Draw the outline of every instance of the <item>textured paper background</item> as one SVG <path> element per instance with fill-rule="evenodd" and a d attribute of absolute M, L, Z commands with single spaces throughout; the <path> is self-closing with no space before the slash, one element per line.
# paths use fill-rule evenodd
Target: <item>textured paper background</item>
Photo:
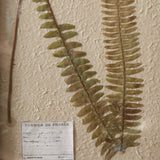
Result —
<path fill-rule="evenodd" d="M 86 126 L 81 125 L 81 119 L 76 117 L 77 109 L 73 108 L 69 101 L 71 95 L 65 92 L 66 86 L 62 77 L 60 77 L 61 69 L 56 69 L 59 60 L 51 56 L 53 51 L 48 51 L 45 47 L 49 44 L 49 40 L 43 39 L 44 31 L 38 29 L 42 21 L 38 19 L 38 14 L 35 10 L 37 5 L 30 0 L 23 0 L 22 11 L 18 34 L 18 40 L 15 59 L 13 89 L 12 114 L 16 122 L 14 126 L 10 127 L 6 126 L 6 114 L 8 83 L 9 63 L 12 43 L 16 10 L 18 0 L 0 0 L 0 112 L 1 127 L 0 140 L 0 158 L 3 160 L 21 160 L 21 136 L 20 131 L 21 121 L 75 121 L 75 153 L 76 160 L 99 160 L 103 159 L 99 153 L 100 148 L 96 149 L 92 140 L 90 134 L 86 134 Z M 144 106 L 143 117 L 141 121 L 142 137 L 140 140 L 141 145 L 136 148 L 131 148 L 127 150 L 126 154 L 119 153 L 112 160 L 160 160 L 160 154 L 159 150 L 160 146 L 160 72 L 160 15 L 160 0 L 136 0 L 138 29 L 141 34 L 140 36 L 141 50 L 142 55 L 140 59 L 144 63 L 145 71 L 141 74 L 145 81 L 144 93 L 142 95 Z M 105 51 L 104 49 L 101 20 L 102 16 L 101 11 L 100 0 L 53 0 L 52 5 L 56 16 L 59 23 L 71 23 L 76 25 L 76 29 L 80 35 L 74 39 L 83 43 L 82 50 L 87 51 L 88 57 L 93 65 L 95 70 L 98 71 L 97 77 L 101 80 L 102 84 L 106 84 L 105 77 Z M 107 89 L 104 89 L 106 94 Z"/>

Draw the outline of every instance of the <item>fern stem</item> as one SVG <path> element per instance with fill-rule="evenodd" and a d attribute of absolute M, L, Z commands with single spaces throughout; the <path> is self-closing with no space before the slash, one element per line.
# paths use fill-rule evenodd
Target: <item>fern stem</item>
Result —
<path fill-rule="evenodd" d="M 124 125 L 125 109 L 125 105 L 126 89 L 126 69 L 125 58 L 123 46 L 123 42 L 121 29 L 121 25 L 120 10 L 120 0 L 118 0 L 117 5 L 118 22 L 118 27 L 119 33 L 120 37 L 119 35 L 121 50 L 122 57 L 123 67 L 123 99 L 122 108 L 123 106 L 122 111 L 122 125 L 121 138 L 120 151 L 123 151 L 123 147 L 124 131 Z"/>
<path fill-rule="evenodd" d="M 18 5 L 17 13 L 16 18 L 15 30 L 14 35 L 13 46 L 11 56 L 10 68 L 9 77 L 9 83 L 8 98 L 8 106 L 7 108 L 8 112 L 7 110 L 8 118 L 8 123 L 11 124 L 12 122 L 11 113 L 11 109 L 12 93 L 13 77 L 13 70 L 14 60 L 16 47 L 17 41 L 18 28 L 19 22 L 20 12 L 22 1 L 23 0 L 19 0 Z"/>
<path fill-rule="evenodd" d="M 98 118 L 101 122 L 103 127 L 107 130 L 107 132 L 110 138 L 111 139 L 108 139 L 112 141 L 113 137 L 112 136 L 109 132 L 107 128 L 105 126 L 105 124 L 103 120 L 100 115 L 96 109 L 94 102 L 93 102 L 91 97 L 87 89 L 85 84 L 82 79 L 82 78 L 77 69 L 75 64 L 74 64 L 73 60 L 71 56 L 71 50 L 68 49 L 64 39 L 61 32 L 59 27 L 58 24 L 58 23 L 55 16 L 50 3 L 49 0 L 46 0 L 47 3 L 50 9 L 51 14 L 53 18 L 53 20 L 57 29 L 59 33 L 59 35 L 62 41 L 63 45 L 67 51 L 67 55 L 68 55 L 72 64 L 74 68 L 75 72 L 79 78 L 80 82 L 81 83 L 83 87 L 85 92 L 86 92 L 87 95 L 93 110 L 94 110 L 95 113 Z"/>

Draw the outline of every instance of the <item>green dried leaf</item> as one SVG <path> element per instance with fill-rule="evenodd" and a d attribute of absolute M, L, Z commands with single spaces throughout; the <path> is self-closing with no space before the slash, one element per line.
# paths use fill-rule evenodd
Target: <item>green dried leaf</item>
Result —
<path fill-rule="evenodd" d="M 123 62 L 122 61 L 118 62 L 105 65 L 107 66 L 105 67 L 112 68 L 121 67 L 123 64 Z"/>
<path fill-rule="evenodd" d="M 66 45 L 69 50 L 72 49 L 77 48 L 82 46 L 82 44 L 78 42 L 67 42 Z"/>
<path fill-rule="evenodd" d="M 48 5 L 49 4 L 45 4 L 40 6 L 37 8 L 37 11 L 41 12 L 44 11 L 49 11 L 50 9 Z"/>
<path fill-rule="evenodd" d="M 125 126 L 130 127 L 138 127 L 140 124 L 140 122 L 131 122 L 125 121 L 124 124 Z"/>
<path fill-rule="evenodd" d="M 137 30 L 137 27 L 135 27 L 131 28 L 122 30 L 123 35 L 124 34 L 127 33 L 131 33 Z M 131 41 L 133 40 L 128 40 Z M 128 41 L 127 39 L 126 41 Z M 138 38 L 137 39 L 138 41 Z"/>
<path fill-rule="evenodd" d="M 113 73 L 122 73 L 124 71 L 123 68 L 119 68 L 111 69 L 113 68 L 108 68 L 107 71 Z"/>
<path fill-rule="evenodd" d="M 67 50 L 66 49 L 62 49 L 58 51 L 54 53 L 53 52 L 53 56 L 60 58 L 67 56 Z"/>
<path fill-rule="evenodd" d="M 100 101 L 95 104 L 96 108 L 99 108 L 105 106 L 107 102 L 107 100 L 102 100 Z"/>
<path fill-rule="evenodd" d="M 40 28 L 43 29 L 49 29 L 56 28 L 56 26 L 53 21 L 49 21 L 51 22 L 46 22 L 42 24 Z"/>
<path fill-rule="evenodd" d="M 87 131 L 89 133 L 96 129 L 96 128 L 101 122 L 97 120 L 93 120 L 95 121 L 92 121 L 90 125 L 88 126 Z"/>
<path fill-rule="evenodd" d="M 107 77 L 111 78 L 122 79 L 124 77 L 123 74 L 107 74 Z"/>
<path fill-rule="evenodd" d="M 120 48 L 119 44 L 114 44 L 116 45 L 108 45 L 104 47 L 107 49 L 119 49 Z"/>
<path fill-rule="evenodd" d="M 118 85 L 123 85 L 123 80 L 119 80 L 106 78 L 107 81 L 113 84 Z"/>
<path fill-rule="evenodd" d="M 120 12 L 124 12 L 127 11 L 128 12 L 135 9 L 135 6 L 128 6 L 121 8 Z"/>
<path fill-rule="evenodd" d="M 126 135 L 125 137 L 127 141 L 128 139 L 128 142 L 137 140 L 138 139 L 142 136 L 139 135 Z"/>
<path fill-rule="evenodd" d="M 142 63 L 132 63 L 128 64 L 127 62 L 126 67 L 127 68 L 136 68 L 142 65 Z"/>
<path fill-rule="evenodd" d="M 129 108 L 139 108 L 143 107 L 143 104 L 135 103 L 126 103 L 126 107 Z"/>
<path fill-rule="evenodd" d="M 107 98 L 118 100 L 119 101 L 123 98 L 121 94 L 110 94 L 106 96 L 109 97 Z"/>
<path fill-rule="evenodd" d="M 82 82 L 78 82 L 76 83 L 75 83 L 68 88 L 67 89 L 66 91 L 69 92 L 77 91 L 78 90 L 84 87 L 83 86 L 81 83 Z"/>
<path fill-rule="evenodd" d="M 109 160 L 113 157 L 115 156 L 116 152 L 115 150 L 117 149 L 112 148 L 114 149 L 110 149 L 106 155 L 105 158 L 105 160 Z"/>
<path fill-rule="evenodd" d="M 112 120 L 114 120 L 116 115 L 118 114 L 116 113 L 117 114 L 113 113 L 115 114 L 111 113 L 109 114 L 103 118 L 105 123 L 106 122 L 107 122 L 106 125 L 106 127 L 108 122 L 112 122 Z M 110 123 L 109 125 L 111 125 Z"/>
<path fill-rule="evenodd" d="M 102 13 L 103 13 L 110 16 L 116 16 L 118 14 L 117 11 L 111 11 L 103 10 Z"/>
<path fill-rule="evenodd" d="M 121 20 L 121 23 L 128 23 L 136 19 L 136 16 L 130 16 L 132 17 L 128 17 Z"/>
<path fill-rule="evenodd" d="M 93 96 L 92 100 L 94 103 L 98 101 L 104 94 L 103 92 L 100 92 L 94 95 Z"/>
<path fill-rule="evenodd" d="M 134 42 L 138 42 L 139 38 L 137 37 L 133 37 L 135 38 L 132 38 L 128 40 L 129 39 L 124 39 L 123 44 L 124 42 L 125 47 L 126 46 Z M 130 31 L 131 34 L 131 31 L 132 30 L 128 30 L 128 33 Z M 125 33 L 124 34 L 127 32 L 125 31 L 124 30 Z"/>
<path fill-rule="evenodd" d="M 82 65 L 77 68 L 79 69 L 77 69 L 80 74 L 81 74 L 86 71 L 93 67 L 93 65 Z"/>
<path fill-rule="evenodd" d="M 126 81 L 129 82 L 140 82 L 138 83 L 145 81 L 143 79 L 131 77 L 126 77 Z"/>
<path fill-rule="evenodd" d="M 103 87 L 102 85 L 98 85 L 96 86 L 95 86 L 89 89 L 88 92 L 91 96 L 92 95 L 101 90 Z"/>
<path fill-rule="evenodd" d="M 79 34 L 76 32 L 71 31 L 69 32 L 63 33 L 62 36 L 64 40 L 66 40 L 71 38 Z"/>
<path fill-rule="evenodd" d="M 124 51 L 125 56 L 126 55 L 131 55 L 136 53 L 141 50 L 139 49 L 141 48 L 133 48 L 135 49 Z"/>
<path fill-rule="evenodd" d="M 46 2 L 46 0 L 32 0 L 32 1 L 37 3 L 40 2 Z"/>
<path fill-rule="evenodd" d="M 140 90 L 127 90 L 126 93 L 128 95 L 137 95 L 142 93 L 142 91 Z"/>
<path fill-rule="evenodd" d="M 118 26 L 118 22 L 115 21 L 111 22 L 105 21 L 107 22 L 102 22 L 103 25 L 106 25 L 110 27 Z M 105 34 L 105 33 L 104 32 L 104 34 Z M 111 38 L 112 38 L 112 37 L 111 36 Z M 114 38 L 114 37 L 113 36 L 113 38 Z"/>
<path fill-rule="evenodd" d="M 129 97 L 129 96 L 125 98 L 127 100 L 125 101 L 133 102 L 137 102 L 142 101 L 142 98 L 136 97 Z"/>
<path fill-rule="evenodd" d="M 50 13 L 45 13 L 43 14 L 42 14 L 38 17 L 41 19 L 53 19 L 52 14 Z"/>
<path fill-rule="evenodd" d="M 108 86 L 105 87 L 113 91 L 117 92 L 121 92 L 122 93 L 123 92 L 123 88 L 121 87 L 108 85 Z"/>
<path fill-rule="evenodd" d="M 129 70 L 126 70 L 126 74 L 129 75 L 133 75 L 141 72 L 145 69 L 141 67 L 141 68 Z"/>
<path fill-rule="evenodd" d="M 92 139 L 94 139 L 98 137 L 103 133 L 101 132 L 106 132 L 102 130 L 104 129 L 102 128 L 104 127 L 100 126 L 93 132 L 92 137 Z"/>
<path fill-rule="evenodd" d="M 89 78 L 93 77 L 96 73 L 95 71 L 86 71 L 88 72 L 84 72 L 82 75 L 83 79 L 86 80 Z"/>
<path fill-rule="evenodd" d="M 104 17 L 101 19 L 108 21 L 115 21 L 119 19 L 115 16 L 111 17 L 106 16 L 108 17 Z M 105 5 L 101 5 L 104 7 L 109 9 L 113 9 L 110 7 L 114 7 L 116 6 Z M 118 30 L 119 29 L 115 30 L 118 31 Z"/>
<path fill-rule="evenodd" d="M 95 116 L 96 117 L 94 113 L 92 113 L 88 114 L 83 120 L 82 123 L 85 124 L 89 123 L 94 120 Z"/>
<path fill-rule="evenodd" d="M 126 86 L 128 89 L 133 89 L 140 88 L 144 86 L 143 84 L 135 83 L 127 83 Z"/>
<path fill-rule="evenodd" d="M 71 101 L 72 102 L 79 101 L 77 100 L 84 98 L 82 97 L 87 97 L 87 93 L 83 90 L 81 90 L 79 91 L 72 96 Z M 81 85 L 78 85 L 78 87 L 81 87 Z"/>
<path fill-rule="evenodd" d="M 83 97 L 83 98 L 76 101 L 73 105 L 73 106 L 77 107 L 86 105 L 86 104 L 90 103 L 90 101 L 88 97 Z"/>
<path fill-rule="evenodd" d="M 141 56 L 141 54 L 136 54 L 132 56 L 130 56 L 125 58 L 125 61 L 128 62 L 135 60 Z"/>
<path fill-rule="evenodd" d="M 79 117 L 85 116 L 86 115 L 92 111 L 91 104 L 90 104 L 86 106 L 79 111 L 77 115 Z"/>
<path fill-rule="evenodd" d="M 80 58 L 75 58 L 73 61 L 76 66 L 82 65 L 86 64 L 90 62 L 88 59 Z"/>
<path fill-rule="evenodd" d="M 124 47 L 125 51 L 126 50 L 134 48 L 139 45 L 139 42 L 135 42 L 133 41 L 132 43 L 126 44 L 125 42 Z M 127 38 L 129 38 L 128 36 Z"/>
<path fill-rule="evenodd" d="M 100 0 L 103 2 L 110 4 L 116 5 L 118 1 L 116 0 Z"/>
<path fill-rule="evenodd" d="M 101 155 L 104 155 L 106 153 L 104 152 L 108 152 L 107 151 L 109 147 L 110 149 L 111 145 L 110 143 L 104 143 L 102 148 L 101 151 Z"/>
<path fill-rule="evenodd" d="M 88 89 L 97 83 L 99 83 L 101 82 L 97 79 L 91 79 L 85 82 L 86 89 L 87 88 Z"/>
<path fill-rule="evenodd" d="M 69 57 L 66 58 L 61 62 L 57 65 L 57 67 L 64 68 L 65 68 L 70 65 L 72 65 L 71 61 Z"/>
<path fill-rule="evenodd" d="M 122 38 L 126 39 L 133 38 L 133 39 L 137 38 L 137 35 L 138 37 L 140 33 L 134 33 L 132 34 L 127 34 L 122 36 Z M 130 46 L 131 46 L 131 48 L 138 46 L 139 43 L 137 42 L 135 42 L 129 45 Z M 124 45 L 124 49 L 130 49 L 130 47 L 128 48 L 125 46 Z M 132 47 L 132 45 L 133 45 L 133 46 Z M 127 48 L 125 48 L 125 47 L 126 47 Z"/>
<path fill-rule="evenodd" d="M 117 61 L 118 59 L 118 61 L 122 60 L 122 56 L 120 55 L 118 56 L 107 56 L 105 57 L 109 60 Z"/>
<path fill-rule="evenodd" d="M 126 109 L 126 114 L 136 114 L 141 112 L 143 110 L 139 109 Z"/>
<path fill-rule="evenodd" d="M 120 15 L 122 17 L 126 17 L 131 15 L 135 13 L 135 9 L 133 9 L 123 12 L 121 10 Z M 132 26 L 128 26 L 131 27 L 135 25 L 130 25 Z M 127 28 L 127 27 L 126 26 L 126 28 Z"/>
<path fill-rule="evenodd" d="M 130 134 L 140 134 L 142 132 L 140 130 L 130 129 L 131 128 L 126 128 L 125 127 L 124 132 L 126 132 Z"/>
<path fill-rule="evenodd" d="M 141 119 L 141 116 L 140 115 L 136 115 L 132 116 L 133 115 L 125 115 L 125 119 L 128 120 L 137 120 Z"/>
<path fill-rule="evenodd" d="M 59 32 L 57 31 L 49 31 L 48 33 L 44 35 L 44 38 L 48 38 L 59 37 Z"/>
<path fill-rule="evenodd" d="M 118 50 L 108 51 L 105 53 L 108 55 L 120 55 L 121 53 L 120 49 L 116 49 Z"/>
<path fill-rule="evenodd" d="M 71 24 L 61 24 L 60 26 L 59 24 L 59 29 L 61 32 L 66 30 L 75 29 L 75 26 Z"/>
<path fill-rule="evenodd" d="M 108 136 L 104 133 L 105 134 L 100 135 L 96 141 L 95 146 L 97 147 L 105 141 L 107 137 Z"/>
<path fill-rule="evenodd" d="M 118 33 L 110 33 L 110 34 L 109 33 L 103 33 L 104 36 L 108 37 L 108 38 L 117 38 L 118 37 Z M 113 24 L 110 24 L 110 25 L 117 26 Z M 120 47 L 114 48 L 113 49 L 116 49 Z M 109 23 L 108 26 L 109 26 Z M 107 24 L 106 24 L 107 25 Z M 106 48 L 106 47 L 105 48 Z"/>
<path fill-rule="evenodd" d="M 50 46 L 49 44 L 48 49 L 56 49 L 60 47 L 64 47 L 62 40 L 57 40 L 59 41 L 53 42 Z"/>
<path fill-rule="evenodd" d="M 104 40 L 104 43 L 115 44 L 115 43 L 119 43 L 119 41 L 120 43 L 119 38 L 114 38 L 116 39 L 110 39 Z M 109 32 L 117 32 L 117 27 L 115 28 L 107 28 L 103 29 L 104 31 Z"/>
<path fill-rule="evenodd" d="M 86 52 L 78 51 L 73 51 L 71 52 L 72 54 L 73 59 L 74 58 L 78 58 L 86 56 Z"/>
<path fill-rule="evenodd" d="M 71 75 L 69 78 L 65 79 L 66 84 L 68 84 L 68 85 L 76 82 L 80 80 L 79 79 L 78 75 Z"/>
<path fill-rule="evenodd" d="M 121 7 L 122 6 L 126 6 L 131 4 L 135 2 L 135 0 L 126 0 L 128 1 L 124 1 L 120 2 Z"/>
<path fill-rule="evenodd" d="M 72 66 L 64 70 L 61 74 L 61 76 L 67 76 L 71 75 L 75 73 L 75 70 Z"/>

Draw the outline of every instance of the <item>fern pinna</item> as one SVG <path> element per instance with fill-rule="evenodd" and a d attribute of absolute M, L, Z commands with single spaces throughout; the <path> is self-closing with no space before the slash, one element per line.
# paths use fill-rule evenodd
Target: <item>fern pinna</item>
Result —
<path fill-rule="evenodd" d="M 111 152 L 118 151 L 125 151 L 129 147 L 133 147 L 139 145 L 136 141 L 140 136 L 140 131 L 136 128 L 141 124 L 137 121 L 142 117 L 139 114 L 143 105 L 139 102 L 142 100 L 139 96 L 142 92 L 140 88 L 143 87 L 143 79 L 132 76 L 143 71 L 142 63 L 138 63 L 136 60 L 140 57 L 140 48 L 137 46 L 139 45 L 138 38 L 139 33 L 137 32 L 136 21 L 135 23 L 136 16 L 132 15 L 135 13 L 135 8 L 134 4 L 135 0 L 102 0 L 102 7 L 104 8 L 103 12 L 105 16 L 103 18 L 104 32 L 104 36 L 108 38 L 104 41 L 106 45 L 105 47 L 107 50 L 106 54 L 106 58 L 112 62 L 106 65 L 108 73 L 106 79 L 111 85 L 105 86 L 109 89 L 113 91 L 113 94 L 106 95 L 110 104 L 111 112 L 116 115 L 114 122 L 114 127 L 117 127 L 117 131 L 114 135 L 112 134 L 114 140 L 118 144 L 113 143 L 114 150 Z"/>

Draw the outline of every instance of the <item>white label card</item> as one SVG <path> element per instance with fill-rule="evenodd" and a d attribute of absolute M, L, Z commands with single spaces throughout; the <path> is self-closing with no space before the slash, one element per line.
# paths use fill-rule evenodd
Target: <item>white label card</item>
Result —
<path fill-rule="evenodd" d="M 74 160 L 73 143 L 73 122 L 45 122 L 41 123 L 37 122 L 36 123 L 28 122 L 23 122 L 22 125 L 22 160 Z"/>

